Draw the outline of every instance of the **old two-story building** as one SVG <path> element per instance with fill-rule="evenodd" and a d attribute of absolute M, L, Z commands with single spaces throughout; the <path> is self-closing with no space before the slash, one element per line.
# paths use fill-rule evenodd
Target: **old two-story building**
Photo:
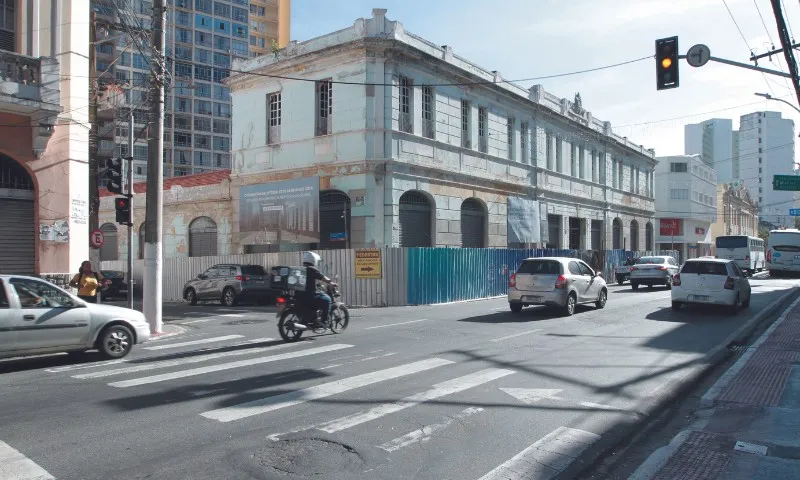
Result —
<path fill-rule="evenodd" d="M 741 235 L 757 237 L 759 224 L 758 203 L 750 196 L 749 191 L 745 183 L 740 181 L 733 181 L 726 183 L 722 183 L 717 186 L 716 195 L 717 199 L 716 206 L 717 212 L 716 221 L 711 227 L 712 239 L 724 235 Z"/>
<path fill-rule="evenodd" d="M 526 89 L 455 54 L 450 46 L 439 46 L 406 31 L 401 23 L 387 19 L 385 9 L 374 9 L 371 18 L 357 20 L 351 27 L 300 43 L 294 42 L 274 54 L 234 63 L 231 78 L 233 113 L 232 170 L 227 188 L 232 206 L 230 219 L 213 216 L 226 214 L 220 207 L 204 215 L 231 234 L 218 237 L 218 252 L 249 253 L 305 248 L 420 247 L 497 247 L 538 246 L 581 249 L 652 249 L 654 245 L 653 173 L 656 163 L 654 152 L 613 133 L 612 127 L 585 109 L 578 94 L 572 101 L 547 93 L 540 84 Z M 201 216 L 200 205 L 190 201 L 183 207 L 167 207 L 167 216 L 183 208 L 183 225 L 174 224 L 176 235 L 188 235 L 190 218 Z M 165 248 L 165 255 L 186 255 L 190 249 Z"/>

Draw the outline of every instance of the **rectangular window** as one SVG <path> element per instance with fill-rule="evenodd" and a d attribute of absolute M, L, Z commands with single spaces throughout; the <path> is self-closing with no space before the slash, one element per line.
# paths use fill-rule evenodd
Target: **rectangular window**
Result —
<path fill-rule="evenodd" d="M 635 192 L 633 193 L 640 194 L 640 172 L 639 168 L 636 168 L 635 173 Z"/>
<path fill-rule="evenodd" d="M 194 117 L 194 130 L 198 131 L 207 132 L 211 132 L 211 119 L 207 117 L 201 117 L 197 116 L 199 117 Z M 177 116 L 176 118 L 176 129 L 177 127 Z"/>
<path fill-rule="evenodd" d="M 670 199 L 675 200 L 685 200 L 689 198 L 689 190 L 687 189 L 670 189 Z"/>
<path fill-rule="evenodd" d="M 281 93 L 274 93 L 269 95 L 268 96 L 268 125 L 267 140 L 268 144 L 275 144 L 280 142 L 281 112 Z"/>
<path fill-rule="evenodd" d="M 191 61 L 193 52 L 191 47 L 176 45 L 175 48 L 175 58 L 181 60 L 186 60 Z"/>
<path fill-rule="evenodd" d="M 471 106 L 470 102 L 466 100 L 461 100 L 461 146 L 464 148 L 471 148 L 471 132 L 470 128 L 471 110 Z"/>
<path fill-rule="evenodd" d="M 232 7 L 232 15 L 233 20 L 241 22 L 248 22 L 248 13 L 247 9 L 236 7 Z M 261 7 L 262 12 L 264 7 Z"/>
<path fill-rule="evenodd" d="M 229 34 L 230 30 L 230 22 L 218 19 L 214 19 L 214 32 L 221 34 Z"/>
<path fill-rule="evenodd" d="M 209 67 L 198 65 L 196 65 L 195 68 L 194 78 L 197 80 L 206 81 L 210 81 L 212 76 L 212 69 Z"/>
<path fill-rule="evenodd" d="M 231 13 L 231 8 L 229 5 L 219 2 L 214 2 L 214 14 L 217 16 L 230 17 Z"/>
<path fill-rule="evenodd" d="M 231 64 L 230 56 L 226 54 L 215 52 L 214 55 L 214 66 L 229 68 Z"/>
<path fill-rule="evenodd" d="M 332 134 L 332 83 L 331 79 L 325 79 L 316 82 L 316 102 L 317 106 L 316 113 L 316 135 L 320 136 Z"/>
<path fill-rule="evenodd" d="M 197 134 L 195 137 L 195 147 L 205 149 L 211 149 L 211 137 L 207 135 L 203 135 Z"/>
<path fill-rule="evenodd" d="M 191 147 L 192 141 L 192 134 L 188 133 L 175 132 L 173 135 L 173 142 L 174 146 L 181 147 Z"/>
<path fill-rule="evenodd" d="M 217 35 L 214 35 L 214 49 L 220 50 L 227 51 L 231 49 L 231 42 L 230 38 Z"/>
<path fill-rule="evenodd" d="M 223 103 L 215 102 L 214 105 L 214 113 L 213 111 L 214 116 L 226 118 L 230 118 L 232 110 L 231 109 L 231 105 Z"/>
<path fill-rule="evenodd" d="M 618 169 L 618 162 L 614 159 L 612 159 L 612 188 L 619 188 L 617 169 Z"/>
<path fill-rule="evenodd" d="M 523 121 L 520 125 L 520 143 L 521 159 L 522 163 L 528 163 L 528 123 Z"/>
<path fill-rule="evenodd" d="M 246 39 L 248 38 L 248 26 L 246 25 L 234 23 L 231 28 L 233 36 Z"/>
<path fill-rule="evenodd" d="M 555 139 L 555 151 L 556 171 L 560 173 L 564 173 L 563 162 L 564 158 L 563 157 L 563 147 L 564 141 L 560 137 L 556 136 Z"/>
<path fill-rule="evenodd" d="M 195 151 L 194 154 L 194 165 L 199 166 L 211 166 L 211 153 L 207 152 Z"/>
<path fill-rule="evenodd" d="M 214 136 L 212 144 L 213 146 L 213 150 L 218 151 L 226 152 L 230 151 L 230 139 L 227 137 Z"/>
<path fill-rule="evenodd" d="M 578 155 L 579 177 L 582 179 L 586 179 L 585 150 L 582 146 L 578 146 Z"/>
<path fill-rule="evenodd" d="M 482 153 L 488 153 L 488 110 L 484 107 L 479 107 L 478 112 L 479 151 Z"/>
<path fill-rule="evenodd" d="M 202 12 L 211 13 L 212 11 L 212 0 L 195 0 L 195 9 Z"/>
<path fill-rule="evenodd" d="M 195 31 L 194 40 L 195 38 L 195 46 L 199 46 L 210 47 L 213 45 L 212 40 L 213 36 L 208 33 L 200 31 Z"/>
<path fill-rule="evenodd" d="M 195 30 L 200 29 L 210 31 L 212 30 L 212 18 L 209 16 L 199 14 L 195 14 Z"/>
<path fill-rule="evenodd" d="M 597 151 L 592 149 L 591 153 L 591 157 L 592 179 L 591 177 L 592 182 L 597 183 L 599 180 L 599 171 Z"/>
<path fill-rule="evenodd" d="M 192 78 L 192 68 L 191 64 L 182 63 L 177 61 L 175 64 L 175 76 L 183 78 Z"/>
<path fill-rule="evenodd" d="M 423 136 L 431 139 L 435 138 L 435 100 L 433 88 L 429 86 L 422 86 L 422 108 Z"/>
<path fill-rule="evenodd" d="M 577 145 L 571 144 L 569 145 L 570 155 L 570 175 L 577 177 L 579 176 L 578 161 L 578 149 Z"/>
<path fill-rule="evenodd" d="M 685 162 L 672 162 L 670 165 L 670 171 L 674 173 L 677 173 L 688 172 L 688 164 Z"/>
<path fill-rule="evenodd" d="M 224 80 L 230 76 L 230 74 L 229 70 L 216 68 L 213 73 L 213 81 L 216 83 L 223 83 Z"/>
<path fill-rule="evenodd" d="M 553 136 L 548 131 L 545 135 L 546 164 L 546 168 L 552 171 L 554 166 Z"/>
<path fill-rule="evenodd" d="M 404 77 L 399 77 L 399 106 L 400 110 L 399 117 L 399 130 L 408 133 L 413 133 L 413 111 L 411 101 L 413 93 L 413 84 L 410 78 Z"/>
<path fill-rule="evenodd" d="M 246 40 L 233 40 L 231 43 L 231 49 L 235 55 L 242 57 L 247 57 L 249 49 L 248 44 Z"/>
<path fill-rule="evenodd" d="M 507 156 L 508 160 L 515 160 L 514 150 L 515 146 L 514 141 L 514 135 L 515 119 L 510 117 L 507 120 Z"/>
<path fill-rule="evenodd" d="M 213 121 L 213 132 L 223 134 L 230 134 L 230 122 L 227 120 L 216 119 L 216 117 Z"/>
<path fill-rule="evenodd" d="M 196 97 L 200 97 L 209 98 L 211 95 L 211 85 L 206 83 L 199 83 L 199 82 L 195 84 L 194 92 Z"/>
<path fill-rule="evenodd" d="M 219 85 L 214 85 L 214 98 L 218 100 L 224 100 L 226 101 L 230 99 L 230 87 Z"/>
<path fill-rule="evenodd" d="M 183 26 L 191 26 L 191 16 L 188 12 L 180 11 L 175 11 L 175 24 Z"/>
<path fill-rule="evenodd" d="M 196 114 L 210 115 L 212 114 L 211 107 L 211 102 L 204 100 L 194 100 L 195 113 L 198 113 Z"/>

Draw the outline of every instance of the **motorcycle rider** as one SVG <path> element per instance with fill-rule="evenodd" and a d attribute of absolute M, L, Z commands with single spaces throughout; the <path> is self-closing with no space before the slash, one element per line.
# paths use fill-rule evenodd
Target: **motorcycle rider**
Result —
<path fill-rule="evenodd" d="M 303 258 L 303 264 L 306 268 L 306 287 L 304 293 L 305 297 L 304 300 L 309 302 L 318 309 L 321 309 L 327 315 L 331 312 L 332 298 L 324 291 L 320 291 L 317 287 L 317 282 L 335 285 L 334 282 L 319 271 L 318 268 L 321 258 L 318 254 L 309 251 L 304 253 Z M 318 320 L 315 314 L 314 322 L 318 324 Z"/>

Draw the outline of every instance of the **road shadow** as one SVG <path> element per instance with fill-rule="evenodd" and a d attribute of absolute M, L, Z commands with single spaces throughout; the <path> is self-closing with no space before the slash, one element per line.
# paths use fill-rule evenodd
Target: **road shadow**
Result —
<path fill-rule="evenodd" d="M 509 310 L 476 316 L 458 319 L 457 322 L 496 324 L 511 323 L 525 323 L 564 317 L 557 308 L 540 306 L 525 307 L 520 313 L 513 313 Z M 587 311 L 597 309 L 592 305 L 578 305 L 574 315 L 579 315 Z"/>

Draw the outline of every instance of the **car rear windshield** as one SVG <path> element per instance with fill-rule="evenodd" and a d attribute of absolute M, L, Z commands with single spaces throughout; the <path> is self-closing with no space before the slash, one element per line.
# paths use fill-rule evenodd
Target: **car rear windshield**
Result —
<path fill-rule="evenodd" d="M 637 262 L 637 264 L 659 264 L 666 263 L 664 259 L 660 257 L 641 257 Z"/>
<path fill-rule="evenodd" d="M 692 274 L 715 275 L 727 276 L 728 274 L 726 264 L 718 262 L 686 262 L 681 270 L 681 274 Z"/>
<path fill-rule="evenodd" d="M 726 237 L 718 237 L 716 240 L 716 248 L 748 248 L 748 237 L 744 236 L 728 236 Z"/>
<path fill-rule="evenodd" d="M 259 275 L 263 276 L 268 275 L 266 271 L 262 266 L 256 265 L 244 265 L 240 267 L 243 275 Z"/>
<path fill-rule="evenodd" d="M 796 233 L 783 233 L 777 232 L 775 233 L 771 232 L 768 239 L 768 243 L 771 248 L 777 251 L 784 252 L 796 252 L 800 251 L 800 234 Z"/>
<path fill-rule="evenodd" d="M 524 261 L 520 266 L 517 273 L 522 274 L 556 275 L 562 274 L 562 266 L 560 262 L 549 260 L 530 260 L 528 261 Z"/>

